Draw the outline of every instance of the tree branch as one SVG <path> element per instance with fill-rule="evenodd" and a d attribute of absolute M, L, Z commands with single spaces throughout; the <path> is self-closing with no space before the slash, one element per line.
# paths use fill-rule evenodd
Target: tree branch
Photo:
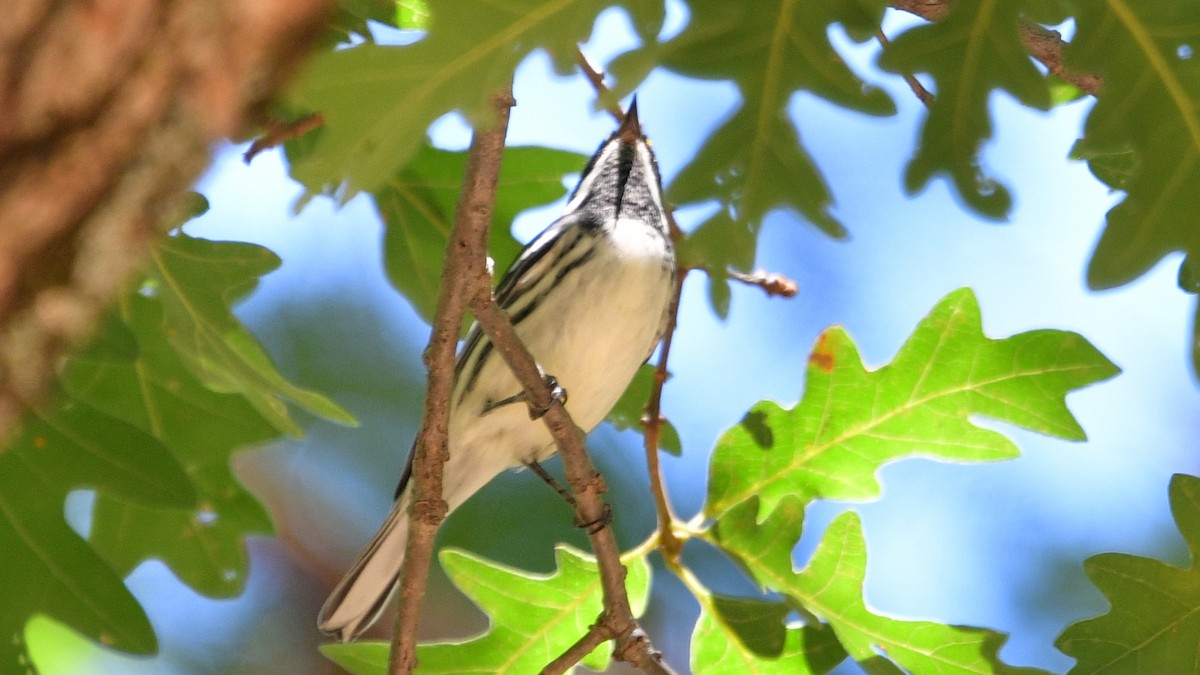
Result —
<path fill-rule="evenodd" d="M 726 271 L 730 278 L 744 284 L 761 288 L 770 297 L 781 297 L 790 298 L 795 296 L 799 290 L 798 285 L 795 281 L 779 273 L 770 273 L 763 270 L 757 270 L 750 273 L 746 273 L 730 268 Z"/>
<path fill-rule="evenodd" d="M 289 121 L 283 121 L 273 118 L 266 120 L 263 134 L 255 139 L 243 155 L 243 161 L 248 164 L 256 156 L 266 150 L 280 145 L 287 141 L 311 132 L 324 125 L 326 121 L 324 115 L 319 113 L 314 113 Z"/>
<path fill-rule="evenodd" d="M 1091 95 L 1099 95 L 1103 86 L 1102 78 L 1094 74 L 1077 72 L 1065 66 L 1063 60 L 1063 51 L 1067 45 L 1058 32 L 1047 29 L 1031 21 L 1021 20 L 1019 29 L 1027 51 L 1053 74 Z M 890 0 L 889 4 L 892 8 L 908 12 L 931 21 L 943 20 L 951 10 L 954 0 Z"/>
<path fill-rule="evenodd" d="M 597 622 L 569 648 L 548 664 L 540 671 L 540 675 L 560 675 L 566 672 L 602 644 L 612 638 L 603 622 Z"/>
<path fill-rule="evenodd" d="M 542 418 L 550 432 L 563 459 L 565 474 L 575 499 L 578 522 L 603 525 L 589 529 L 589 539 L 597 559 L 605 609 L 589 633 L 599 631 L 615 640 L 614 657 L 631 663 L 648 673 L 671 673 L 634 619 L 625 586 L 626 569 L 620 559 L 620 551 L 611 528 L 606 526 L 611 514 L 603 499 L 607 486 L 601 475 L 594 469 L 584 448 L 584 435 L 559 400 L 553 398 L 536 362 L 517 336 L 508 316 L 495 304 L 490 283 L 476 287 L 470 304 L 478 322 L 521 384 L 533 408 L 547 410 Z"/>
<path fill-rule="evenodd" d="M 912 73 L 904 73 L 902 76 L 914 94 L 927 109 L 932 105 L 934 97 L 920 82 Z M 876 32 L 876 38 L 881 47 L 885 48 L 890 44 L 890 40 L 886 36 L 881 29 Z"/>
<path fill-rule="evenodd" d="M 597 95 L 598 100 L 602 102 L 614 99 L 611 91 L 604 82 L 604 73 L 596 67 L 577 45 L 576 50 L 576 59 L 581 70 L 592 85 Z M 615 100 L 606 106 L 606 110 L 610 113 L 619 124 L 624 120 L 624 112 L 619 104 Z"/>
<path fill-rule="evenodd" d="M 476 268 L 467 275 L 474 285 L 470 306 L 479 324 L 524 389 L 529 403 L 533 408 L 546 411 L 542 417 L 563 459 L 564 472 L 575 498 L 577 522 L 600 525 L 587 530 L 597 561 L 605 608 L 598 620 L 576 644 L 551 664 L 556 668 L 569 668 L 573 663 L 566 662 L 577 655 L 580 659 L 587 654 L 580 645 L 615 640 L 614 657 L 633 664 L 647 673 L 671 673 L 634 618 L 625 586 L 626 569 L 620 559 L 620 550 L 611 528 L 606 525 L 612 515 L 602 496 L 608 490 L 604 478 L 593 468 L 584 446 L 584 435 L 558 399 L 554 398 L 536 361 L 518 337 L 507 315 L 495 302 L 483 255 L 472 258 Z"/>
<path fill-rule="evenodd" d="M 447 512 L 447 506 L 442 496 L 443 469 L 447 458 L 448 422 L 455 367 L 455 354 L 466 305 L 485 288 L 490 297 L 490 276 L 486 270 L 487 240 L 504 146 L 510 107 L 514 104 L 510 88 L 494 97 L 495 122 L 490 129 L 476 132 L 473 136 L 446 257 L 430 341 L 424 353 L 428 382 L 422 429 L 414 446 L 414 498 L 410 506 L 410 529 L 399 589 L 399 610 L 395 623 L 388 672 L 394 675 L 411 673 L 416 665 L 416 631 L 437 531 Z"/>

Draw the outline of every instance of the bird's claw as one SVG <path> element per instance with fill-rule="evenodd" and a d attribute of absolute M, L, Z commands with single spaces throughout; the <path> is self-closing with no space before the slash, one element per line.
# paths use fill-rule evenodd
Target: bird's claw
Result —
<path fill-rule="evenodd" d="M 538 407 L 532 402 L 527 400 L 531 420 L 537 420 L 544 416 L 552 405 L 556 402 L 565 406 L 568 397 L 567 392 L 564 388 L 559 385 L 557 380 L 553 375 L 543 374 L 542 378 L 550 393 L 550 403 L 545 407 Z"/>

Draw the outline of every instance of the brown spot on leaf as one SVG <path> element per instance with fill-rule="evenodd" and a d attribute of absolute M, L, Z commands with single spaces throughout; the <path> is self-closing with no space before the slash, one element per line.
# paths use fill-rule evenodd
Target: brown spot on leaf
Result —
<path fill-rule="evenodd" d="M 814 366 L 826 372 L 832 372 L 835 364 L 835 357 L 830 349 L 828 332 L 821 334 L 816 345 L 809 357 L 809 362 L 810 366 Z"/>

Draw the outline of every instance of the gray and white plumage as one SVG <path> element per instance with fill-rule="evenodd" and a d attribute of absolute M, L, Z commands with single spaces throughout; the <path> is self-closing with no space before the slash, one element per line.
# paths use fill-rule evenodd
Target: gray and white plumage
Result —
<path fill-rule="evenodd" d="M 502 279 L 495 293 L 498 304 L 509 314 L 517 333 L 547 375 L 553 375 L 568 394 L 566 409 L 585 432 L 595 427 L 609 412 L 661 336 L 675 284 L 676 265 L 661 195 L 661 184 L 653 153 L 641 131 L 634 103 L 620 128 L 601 145 L 586 167 L 562 217 L 531 241 Z M 525 404 L 493 405 L 523 390 L 477 325 L 472 327 L 457 362 L 449 423 L 449 456 L 444 472 L 443 495 L 452 511 L 503 470 L 551 457 L 557 450 L 542 420 L 531 420 Z M 378 618 L 393 591 L 404 556 L 408 526 L 410 456 L 392 510 L 360 558 L 333 591 L 320 613 L 319 628 L 343 641 L 354 639 Z"/>

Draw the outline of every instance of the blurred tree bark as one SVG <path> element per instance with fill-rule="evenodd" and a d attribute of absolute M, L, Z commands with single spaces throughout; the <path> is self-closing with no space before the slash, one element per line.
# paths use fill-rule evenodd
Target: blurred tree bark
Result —
<path fill-rule="evenodd" d="M 57 365 L 69 347 L 86 337 L 99 314 L 139 265 L 162 223 L 177 212 L 189 187 L 209 163 L 211 144 L 222 138 L 247 134 L 260 121 L 266 105 L 296 70 L 325 24 L 330 8 L 328 0 L 19 0 L 7 6 L 0 28 L 0 440 L 8 434 L 24 409 L 45 395 Z"/>

